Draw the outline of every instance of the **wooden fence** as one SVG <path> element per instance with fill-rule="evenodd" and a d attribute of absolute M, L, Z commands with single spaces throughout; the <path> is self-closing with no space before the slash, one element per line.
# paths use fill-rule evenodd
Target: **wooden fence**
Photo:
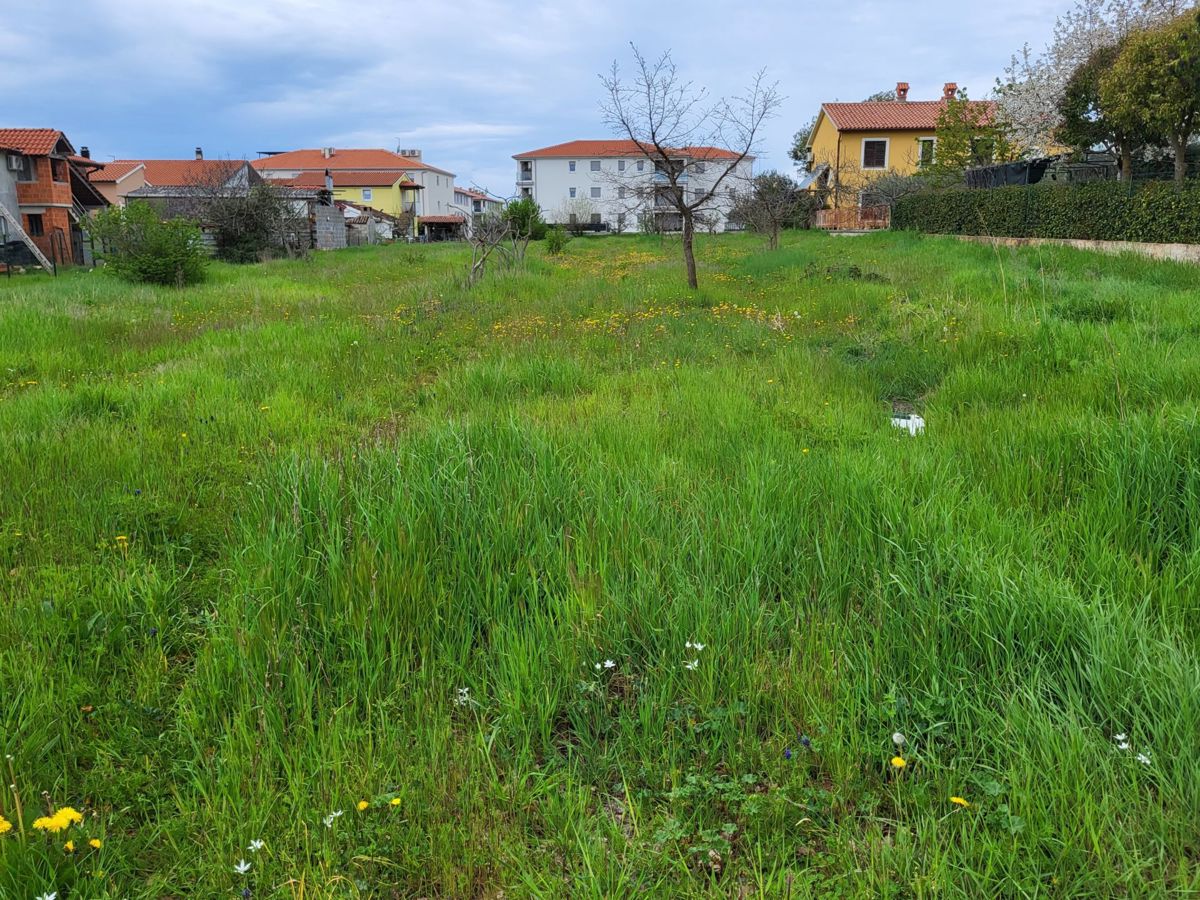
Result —
<path fill-rule="evenodd" d="M 890 208 L 885 206 L 820 210 L 816 214 L 815 226 L 819 229 L 834 231 L 861 231 L 887 229 L 890 224 Z"/>

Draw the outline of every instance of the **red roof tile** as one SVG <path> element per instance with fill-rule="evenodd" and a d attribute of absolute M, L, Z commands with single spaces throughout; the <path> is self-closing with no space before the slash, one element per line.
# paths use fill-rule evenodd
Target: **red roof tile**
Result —
<path fill-rule="evenodd" d="M 839 131 L 912 130 L 933 131 L 936 127 L 938 118 L 947 105 L 945 100 L 931 101 L 872 101 L 853 103 L 824 103 L 821 109 Z M 973 105 L 978 104 L 986 107 L 989 120 L 994 113 L 995 105 L 992 101 L 971 101 Z"/>
<path fill-rule="evenodd" d="M 139 160 L 119 160 L 110 162 L 103 163 L 102 168 L 89 174 L 89 180 L 95 183 L 115 183 L 144 164 Z"/>
<path fill-rule="evenodd" d="M 449 175 L 453 174 L 425 163 L 418 159 L 381 149 L 352 149 L 334 148 L 333 155 L 327 159 L 321 149 L 303 149 L 284 152 L 254 160 L 251 164 L 258 170 L 343 170 L 405 169 L 429 170 Z"/>
<path fill-rule="evenodd" d="M 461 224 L 465 221 L 465 217 L 461 215 L 428 215 L 418 217 L 420 223 L 441 224 Z"/>
<path fill-rule="evenodd" d="M 408 179 L 410 170 L 336 170 L 330 169 L 334 187 L 390 187 L 402 179 Z M 324 171 L 306 171 L 294 178 L 281 180 L 280 182 L 295 186 L 316 187 L 324 188 L 325 184 Z M 414 189 L 422 189 L 422 185 L 411 183 L 403 187 Z"/>
<path fill-rule="evenodd" d="M 513 159 L 544 158 L 580 158 L 584 157 L 605 158 L 626 156 L 639 157 L 646 156 L 633 140 L 575 140 L 515 155 Z M 678 149 L 679 155 L 702 159 L 736 159 L 738 154 L 728 150 L 714 147 L 684 147 Z"/>
<path fill-rule="evenodd" d="M 46 128 L 0 128 L 0 146 L 29 156 L 46 156 L 53 152 L 59 141 L 65 140 L 64 134 L 58 130 Z"/>

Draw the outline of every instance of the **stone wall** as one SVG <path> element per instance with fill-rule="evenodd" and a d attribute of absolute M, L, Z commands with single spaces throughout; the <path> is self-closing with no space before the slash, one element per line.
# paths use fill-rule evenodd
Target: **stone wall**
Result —
<path fill-rule="evenodd" d="M 347 244 L 347 236 L 344 216 L 338 208 L 334 206 L 315 205 L 313 211 L 314 246 L 319 250 L 346 248 Z"/>

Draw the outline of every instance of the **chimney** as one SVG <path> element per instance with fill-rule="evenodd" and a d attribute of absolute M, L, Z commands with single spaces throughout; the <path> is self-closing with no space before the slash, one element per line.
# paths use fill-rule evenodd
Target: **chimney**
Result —
<path fill-rule="evenodd" d="M 322 158 L 329 159 L 334 156 L 334 147 L 326 147 L 322 148 Z"/>
<path fill-rule="evenodd" d="M 942 99 L 948 101 L 956 98 L 958 87 L 957 83 L 953 82 L 948 82 L 944 84 Z"/>
<path fill-rule="evenodd" d="M 332 192 L 333 190 L 333 178 L 330 170 L 326 168 L 324 175 L 325 190 Z"/>
<path fill-rule="evenodd" d="M 902 102 L 907 101 L 910 88 L 909 82 L 898 82 L 896 86 L 896 99 Z"/>
<path fill-rule="evenodd" d="M 80 149 L 80 155 L 86 159 L 90 159 L 90 149 L 86 146 L 82 146 Z"/>
<path fill-rule="evenodd" d="M 199 146 L 195 148 L 195 160 L 203 160 L 203 149 Z"/>

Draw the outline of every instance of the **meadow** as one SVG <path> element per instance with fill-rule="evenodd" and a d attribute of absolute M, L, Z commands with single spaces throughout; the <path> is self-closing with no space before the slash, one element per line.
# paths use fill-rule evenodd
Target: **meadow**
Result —
<path fill-rule="evenodd" d="M 1200 269 L 1053 249 L 1004 250 L 900 232 L 848 238 L 796 232 L 774 253 L 749 234 L 700 238 L 701 291 L 688 293 L 674 242 L 632 237 L 575 240 L 556 258 L 535 244 L 524 268 L 462 287 L 467 251 L 454 245 L 363 248 L 247 267 L 213 266 L 206 284 L 180 290 L 129 286 L 101 272 L 0 280 L 0 745 L 7 788 L 0 801 L 0 898 L 218 897 L 1168 897 L 1200 893 Z M 891 415 L 915 410 L 927 423 L 915 437 L 892 426 Z"/>

